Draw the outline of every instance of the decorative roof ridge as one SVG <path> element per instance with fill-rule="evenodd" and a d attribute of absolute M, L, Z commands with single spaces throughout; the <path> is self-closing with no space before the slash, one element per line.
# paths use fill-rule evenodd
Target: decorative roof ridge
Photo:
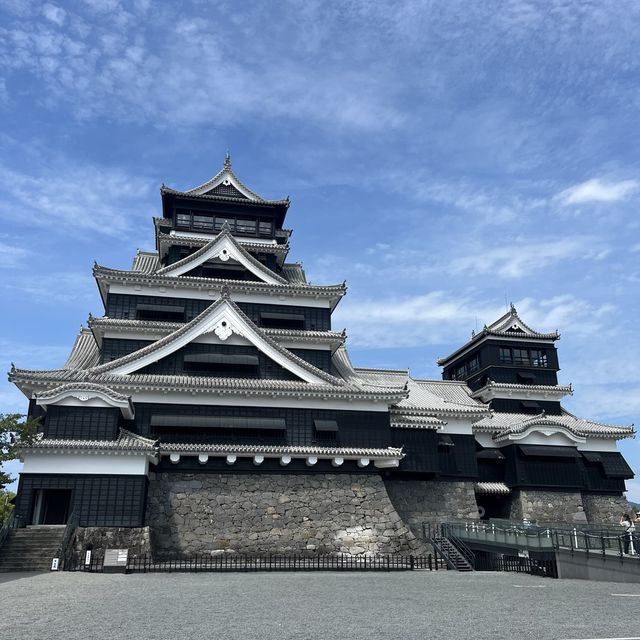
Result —
<path fill-rule="evenodd" d="M 267 268 L 246 250 L 235 238 L 231 232 L 226 220 L 222 228 L 219 233 L 215 236 L 206 244 L 195 252 L 176 262 L 158 269 L 155 273 L 158 275 L 163 275 L 168 274 L 184 266 L 197 261 L 225 240 L 228 240 L 235 249 L 261 274 L 274 279 L 281 284 L 290 284 L 286 279 Z M 231 257 L 232 260 L 239 261 L 235 258 Z M 230 256 L 226 258 L 228 260 Z"/>
<path fill-rule="evenodd" d="M 45 400 L 50 399 L 63 392 L 74 390 L 81 390 L 101 392 L 115 401 L 122 402 L 130 402 L 130 397 L 115 391 L 104 385 L 97 383 L 84 380 L 79 380 L 81 381 L 65 383 L 59 386 L 46 391 L 34 394 L 34 399 Z"/>
<path fill-rule="evenodd" d="M 309 363 L 279 344 L 261 330 L 235 303 L 229 296 L 228 291 L 223 291 L 221 297 L 204 310 L 192 320 L 175 331 L 144 347 L 131 353 L 88 370 L 94 375 L 100 374 L 130 363 L 134 362 L 142 357 L 154 352 L 169 344 L 203 322 L 206 318 L 223 305 L 227 305 L 264 340 L 279 353 L 313 375 L 337 386 L 344 384 L 343 380 L 325 372 Z"/>
<path fill-rule="evenodd" d="M 271 284 L 263 282 L 222 279 L 212 279 L 199 277 L 183 276 L 178 280 L 166 276 L 112 268 L 95 263 L 93 269 L 93 275 L 97 278 L 110 276 L 125 278 L 134 281 L 147 282 L 155 280 L 165 284 L 183 284 L 200 288 L 204 287 L 213 288 L 226 286 L 238 290 L 267 290 L 274 289 L 279 290 L 283 289 L 288 293 L 300 292 L 304 294 L 317 293 L 340 293 L 344 295 L 347 289 L 345 282 L 333 285 L 319 285 L 307 284 L 303 285 L 283 284 Z"/>

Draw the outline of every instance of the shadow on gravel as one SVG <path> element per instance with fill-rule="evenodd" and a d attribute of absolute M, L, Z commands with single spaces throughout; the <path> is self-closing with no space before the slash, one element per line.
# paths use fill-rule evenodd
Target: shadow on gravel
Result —
<path fill-rule="evenodd" d="M 39 575 L 41 575 L 45 572 L 10 572 L 8 573 L 0 573 L 0 584 L 8 582 L 26 578 L 30 578 Z"/>

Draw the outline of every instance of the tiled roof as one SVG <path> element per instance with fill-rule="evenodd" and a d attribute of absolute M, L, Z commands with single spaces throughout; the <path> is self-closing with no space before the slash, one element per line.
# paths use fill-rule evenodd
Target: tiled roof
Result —
<path fill-rule="evenodd" d="M 409 378 L 408 388 L 409 396 L 398 403 L 397 407 L 402 413 L 411 414 L 427 412 L 437 414 L 450 415 L 454 414 L 461 415 L 475 415 L 480 416 L 489 412 L 488 406 L 470 397 L 470 389 L 463 383 L 443 381 L 417 380 Z"/>
<path fill-rule="evenodd" d="M 509 435 L 523 433 L 533 426 L 548 427 L 562 427 L 578 437 L 597 437 L 621 439 L 631 437 L 635 434 L 633 427 L 617 426 L 599 423 L 579 418 L 570 413 L 563 410 L 562 415 L 550 415 L 543 413 L 536 415 L 521 413 L 510 413 L 494 412 L 488 417 L 484 418 L 473 425 L 473 430 L 477 432 L 489 432 L 494 434 L 493 439 L 497 441 L 507 440 Z"/>
<path fill-rule="evenodd" d="M 433 416 L 424 416 L 406 415 L 395 411 L 391 413 L 390 420 L 390 424 L 391 428 L 413 429 L 427 429 L 436 430 L 440 429 L 448 423 Z"/>
<path fill-rule="evenodd" d="M 480 494 L 499 495 L 506 495 L 511 493 L 511 489 L 505 484 L 501 482 L 475 482 L 474 486 L 476 493 Z"/>
<path fill-rule="evenodd" d="M 384 390 L 389 391 L 393 390 L 404 395 L 408 375 L 407 371 L 399 370 L 365 369 L 361 368 L 355 369 L 352 365 L 346 348 L 342 344 L 334 353 L 332 357 L 332 364 L 334 368 L 338 373 L 347 383 L 368 391 Z"/>
<path fill-rule="evenodd" d="M 180 286 L 202 290 L 219 291 L 222 287 L 226 287 L 235 292 L 266 293 L 271 294 L 333 297 L 341 298 L 347 292 L 345 283 L 335 285 L 285 284 L 271 284 L 259 281 L 243 281 L 186 276 L 181 276 L 179 280 Z M 93 269 L 93 275 L 99 282 L 124 282 L 138 284 L 165 286 L 175 286 L 176 278 L 161 275 L 107 268 L 96 264 Z"/>
<path fill-rule="evenodd" d="M 168 187 L 161 187 L 161 194 L 184 196 L 194 199 L 210 200 L 232 202 L 246 203 L 248 199 L 239 197 L 225 196 L 218 194 L 197 194 L 195 193 L 179 191 Z M 257 204 L 271 206 L 282 206 L 289 207 L 290 203 L 290 199 L 272 200 L 266 200 L 259 198 L 261 199 L 252 199 L 248 201 L 252 204 Z"/>
<path fill-rule="evenodd" d="M 289 199 L 274 201 L 264 199 L 244 185 L 235 174 L 231 166 L 230 156 L 226 154 L 223 167 L 217 174 L 207 181 L 200 185 L 192 189 L 185 191 L 177 191 L 163 186 L 160 192 L 193 197 L 206 198 L 219 200 L 236 201 L 244 202 L 249 201 L 260 204 L 281 205 L 289 206 Z M 220 186 L 234 187 L 234 190 L 229 190 L 229 193 L 238 192 L 237 196 L 226 196 L 221 194 L 220 191 L 215 189 Z"/>
<path fill-rule="evenodd" d="M 378 458 L 400 458 L 404 456 L 401 448 L 359 448 L 337 447 L 302 446 L 291 445 L 287 446 L 234 445 L 222 444 L 174 443 L 163 443 L 159 445 L 161 453 L 183 452 L 223 453 L 249 455 L 258 455 L 267 454 L 280 455 L 284 454 L 342 456 L 346 457 L 350 456 Z"/>
<path fill-rule="evenodd" d="M 77 380 L 85 380 L 101 384 L 133 394 L 142 391 L 172 391 L 221 395 L 301 397 L 376 400 L 395 403 L 403 394 L 403 389 L 369 387 L 365 385 L 345 384 L 343 386 L 282 380 L 208 377 L 178 375 L 132 374 L 123 375 L 105 373 L 101 374 L 93 374 L 89 371 L 55 370 L 28 370 L 15 368 L 10 371 L 9 380 L 17 384 L 40 385 L 47 387 Z"/>
<path fill-rule="evenodd" d="M 287 263 L 283 265 L 283 276 L 289 283 L 294 284 L 307 284 L 306 276 L 303 268 L 301 264 L 297 263 Z"/>
<path fill-rule="evenodd" d="M 117 440 L 50 439 L 39 437 L 34 440 L 28 445 L 16 445 L 18 451 L 72 451 L 99 451 L 155 453 L 157 449 L 157 441 L 133 433 L 121 428 Z"/>
<path fill-rule="evenodd" d="M 100 355 L 98 346 L 90 329 L 82 328 L 76 339 L 69 356 L 62 368 L 66 369 L 81 370 L 88 369 L 97 365 L 100 360 Z"/>
<path fill-rule="evenodd" d="M 133 271 L 145 273 L 152 273 L 158 270 L 159 264 L 159 255 L 155 252 L 150 252 L 138 251 L 133 261 L 132 270 Z"/>
<path fill-rule="evenodd" d="M 547 385 L 525 384 L 504 383 L 488 380 L 485 386 L 472 393 L 476 395 L 483 391 L 486 388 L 522 391 L 530 391 L 551 392 L 562 393 L 570 395 L 574 393 L 571 385 Z"/>

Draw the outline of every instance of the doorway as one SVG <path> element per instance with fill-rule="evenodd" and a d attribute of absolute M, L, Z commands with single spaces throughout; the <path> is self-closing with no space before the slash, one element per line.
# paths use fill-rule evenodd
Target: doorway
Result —
<path fill-rule="evenodd" d="M 66 524 L 70 513 L 71 497 L 72 490 L 68 489 L 42 489 L 36 491 L 32 523 L 35 525 L 61 525 Z"/>

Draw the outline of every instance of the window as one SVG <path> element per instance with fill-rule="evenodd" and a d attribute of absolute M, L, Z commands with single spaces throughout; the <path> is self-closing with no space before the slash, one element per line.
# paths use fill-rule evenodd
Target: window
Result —
<path fill-rule="evenodd" d="M 499 358 L 501 363 L 506 364 L 510 364 L 512 363 L 512 359 L 511 350 L 510 348 L 502 348 L 502 346 L 499 350 Z"/>
<path fill-rule="evenodd" d="M 259 233 L 263 235 L 271 235 L 273 231 L 273 226 L 271 221 L 260 221 L 259 224 Z"/>
<path fill-rule="evenodd" d="M 514 348 L 512 352 L 513 356 L 513 363 L 517 365 L 529 365 L 530 361 L 529 360 L 529 354 L 527 349 L 520 349 Z"/>
<path fill-rule="evenodd" d="M 238 233 L 242 233 L 255 234 L 256 232 L 256 220 L 238 219 L 236 222 L 236 229 Z"/>
<path fill-rule="evenodd" d="M 468 362 L 468 373 L 470 374 L 474 373 L 480 369 L 479 355 L 474 355 L 476 356 L 471 357 Z"/>
<path fill-rule="evenodd" d="M 213 217 L 205 216 L 193 215 L 193 229 L 196 230 L 213 231 Z"/>
<path fill-rule="evenodd" d="M 531 365 L 535 367 L 547 367 L 548 365 L 547 353 L 543 350 L 530 350 Z"/>
<path fill-rule="evenodd" d="M 176 225 L 180 227 L 190 227 L 191 223 L 191 218 L 190 214 L 186 213 L 178 213 L 176 216 Z"/>

